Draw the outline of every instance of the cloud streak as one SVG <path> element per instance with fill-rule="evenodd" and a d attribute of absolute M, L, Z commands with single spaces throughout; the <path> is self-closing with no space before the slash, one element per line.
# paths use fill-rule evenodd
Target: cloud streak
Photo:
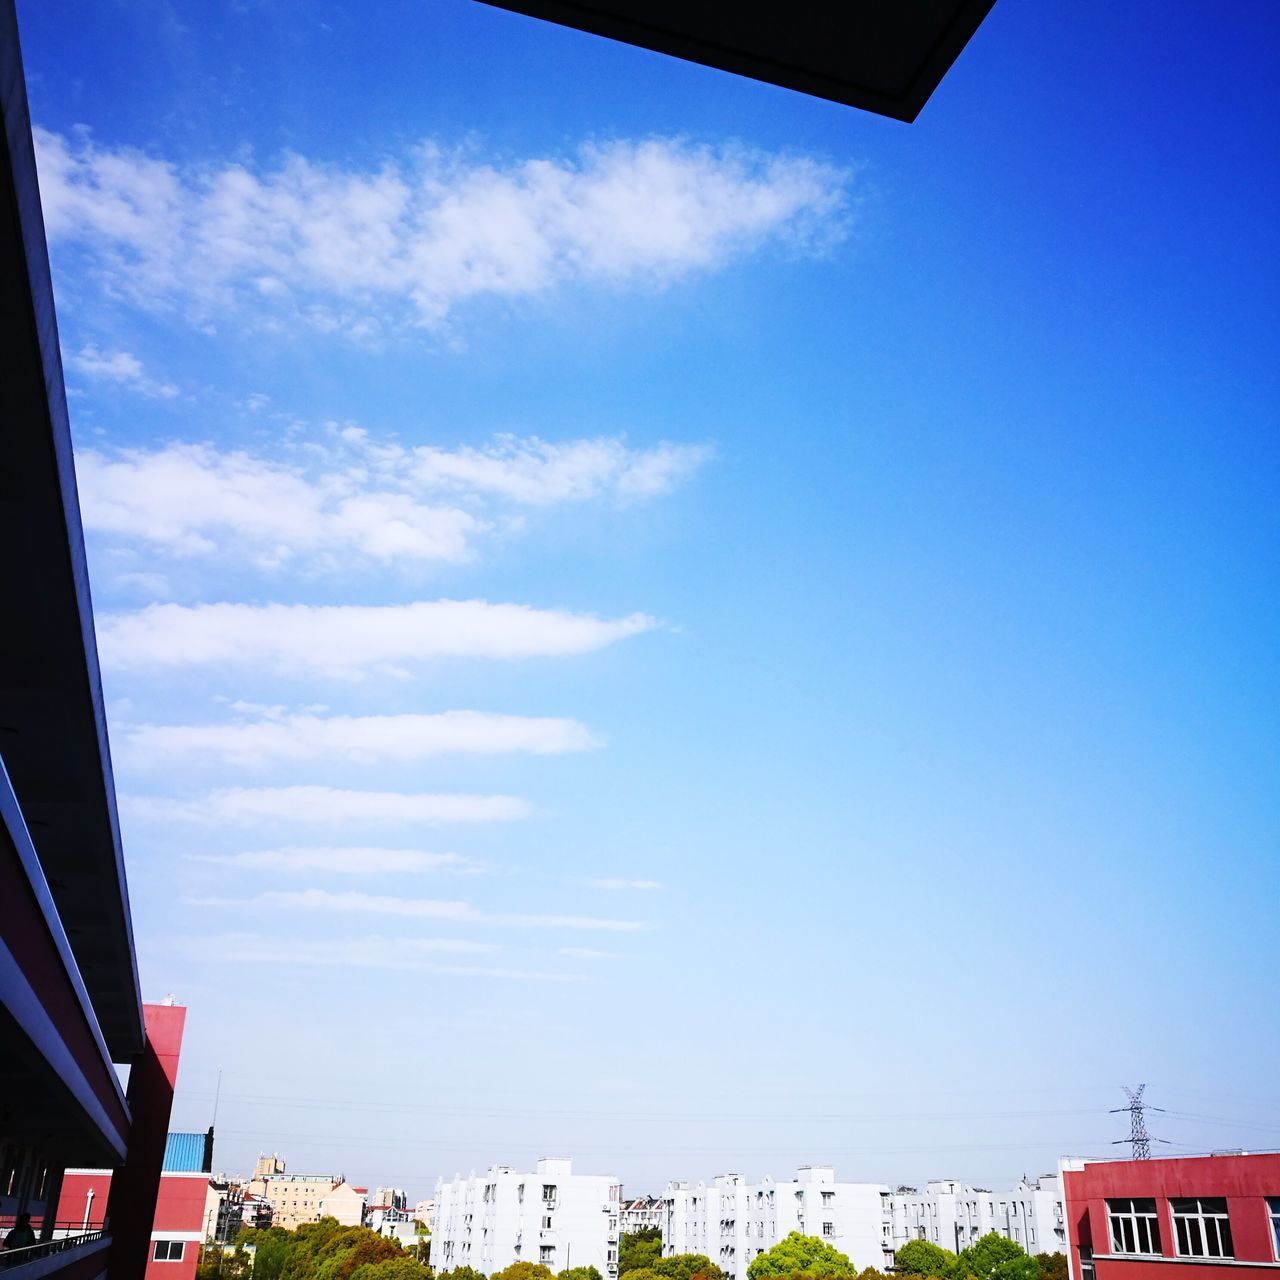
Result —
<path fill-rule="evenodd" d="M 77 353 L 68 356 L 68 364 L 73 371 L 90 380 L 112 382 L 126 387 L 148 397 L 170 399 L 180 394 L 174 384 L 160 382 L 147 376 L 141 361 L 130 352 L 102 352 L 93 344 L 88 344 Z"/>
<path fill-rule="evenodd" d="M 461 710 L 438 713 L 367 716 L 284 714 L 238 723 L 170 726 L 147 724 L 127 727 L 122 734 L 123 756 L 132 764 L 144 767 L 164 766 L 177 757 L 199 757 L 247 768 L 271 763 L 331 760 L 362 764 L 415 761 L 447 754 L 512 754 L 556 755 L 592 749 L 600 745 L 585 726 L 571 719 L 526 717 Z"/>
<path fill-rule="evenodd" d="M 372 825 L 475 823 L 507 821 L 527 817 L 531 809 L 525 800 L 505 795 L 407 793 L 346 790 L 314 785 L 298 785 L 274 788 L 226 788 L 195 798 L 128 796 L 127 802 L 130 815 L 148 822 L 183 822 L 201 825 L 249 825 L 284 822 L 305 826 L 356 823 Z"/>
<path fill-rule="evenodd" d="M 662 285 L 720 267 L 774 238 L 812 250 L 840 236 L 849 173 L 811 158 L 665 138 L 585 144 L 572 154 L 496 164 L 426 143 L 375 168 L 344 169 L 292 154 L 273 170 L 228 162 L 182 167 L 133 149 L 98 146 L 85 132 L 64 135 L 36 130 L 41 187 L 49 239 L 84 250 L 109 291 L 142 307 L 179 306 L 197 323 L 229 307 L 297 316 L 318 327 L 365 340 L 389 322 L 439 327 L 459 304 L 482 296 L 514 298 L 541 294 L 577 282 L 612 288 Z"/>
<path fill-rule="evenodd" d="M 632 448 L 614 436 L 551 443 L 535 437 L 500 436 L 480 447 L 403 446 L 392 440 L 378 440 L 360 427 L 330 428 L 329 438 L 284 446 L 272 457 L 242 449 L 222 450 L 209 443 L 170 443 L 148 449 L 84 449 L 77 454 L 77 475 L 87 529 L 116 543 L 139 544 L 179 557 L 234 557 L 267 571 L 305 563 L 316 571 L 344 567 L 353 559 L 380 563 L 464 563 L 474 558 L 480 540 L 519 528 L 518 510 L 601 500 L 627 504 L 665 496 L 708 460 L 709 447 L 661 442 L 651 448 Z"/>
<path fill-rule="evenodd" d="M 646 922 L 590 916 L 482 911 L 466 901 L 374 895 L 359 891 L 330 891 L 316 888 L 297 891 L 269 891 L 241 900 L 210 898 L 192 899 L 190 905 L 335 914 L 346 916 L 372 916 L 485 925 L 514 928 L 575 930 L 609 932 L 640 932 L 651 928 Z"/>
<path fill-rule="evenodd" d="M 477 869 L 471 860 L 452 852 L 436 853 L 410 849 L 372 847 L 288 846 L 274 849 L 248 850 L 230 854 L 186 854 L 185 860 L 246 870 L 275 871 L 292 875 L 324 874 L 369 876 L 441 872 L 467 873 Z"/>
<path fill-rule="evenodd" d="M 249 664 L 355 678 L 374 670 L 404 676 L 409 666 L 435 659 L 456 657 L 510 659 L 585 654 L 654 628 L 657 621 L 639 612 L 613 621 L 559 610 L 482 601 L 443 600 L 388 606 L 329 606 L 223 603 L 193 605 L 152 604 L 135 613 L 103 615 L 99 620 L 98 639 L 105 663 L 117 669 Z"/>

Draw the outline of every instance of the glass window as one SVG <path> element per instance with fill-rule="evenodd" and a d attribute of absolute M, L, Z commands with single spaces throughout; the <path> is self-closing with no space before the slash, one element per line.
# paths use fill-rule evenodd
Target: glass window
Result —
<path fill-rule="evenodd" d="M 1276 1258 L 1280 1260 L 1280 1197 L 1272 1197 L 1267 1199 L 1267 1205 L 1271 1228 L 1274 1249 Z"/>
<path fill-rule="evenodd" d="M 153 1244 L 153 1260 L 163 1262 L 182 1262 L 184 1253 L 184 1241 L 155 1240 Z"/>
<path fill-rule="evenodd" d="M 1115 1253 L 1159 1255 L 1161 1250 L 1158 1220 L 1155 1199 L 1114 1199 L 1107 1201 L 1112 1249 Z"/>
<path fill-rule="evenodd" d="M 1185 1198 L 1171 1200 L 1176 1249 L 1179 1256 L 1230 1258 L 1235 1256 L 1225 1198 Z"/>

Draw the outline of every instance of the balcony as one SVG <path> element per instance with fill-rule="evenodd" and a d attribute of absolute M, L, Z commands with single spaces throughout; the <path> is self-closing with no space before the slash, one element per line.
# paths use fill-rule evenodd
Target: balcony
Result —
<path fill-rule="evenodd" d="M 35 1280 L 42 1276 L 89 1277 L 99 1274 L 105 1264 L 105 1258 L 100 1256 L 110 1247 L 111 1236 L 100 1229 L 84 1231 L 77 1228 L 74 1233 L 61 1236 L 23 1248 L 0 1251 L 0 1273 L 8 1280 Z M 9 1227 L 1 1229 L 6 1233 Z"/>

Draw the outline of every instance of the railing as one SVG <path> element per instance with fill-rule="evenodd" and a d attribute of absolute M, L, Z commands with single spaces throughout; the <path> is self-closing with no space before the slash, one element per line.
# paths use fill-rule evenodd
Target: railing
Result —
<path fill-rule="evenodd" d="M 21 1248 L 0 1250 L 0 1272 L 21 1267 L 27 1263 L 79 1247 L 83 1245 L 104 1238 L 105 1232 L 100 1228 L 41 1242 Z"/>

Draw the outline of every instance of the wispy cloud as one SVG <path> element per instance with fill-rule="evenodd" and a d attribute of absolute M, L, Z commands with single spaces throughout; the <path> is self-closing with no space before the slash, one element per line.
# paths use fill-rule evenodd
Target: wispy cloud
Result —
<path fill-rule="evenodd" d="M 490 925 L 499 927 L 617 932 L 640 932 L 650 927 L 646 922 L 598 917 L 555 914 L 497 912 L 484 911 L 465 901 L 374 895 L 358 891 L 334 892 L 317 888 L 297 891 L 269 891 L 243 899 L 194 898 L 189 900 L 192 905 L 241 909 L 286 910 L 340 914 L 346 916 L 376 916 Z"/>
<path fill-rule="evenodd" d="M 196 605 L 154 604 L 134 613 L 103 615 L 98 622 L 98 639 L 105 663 L 111 667 L 152 669 L 210 664 L 252 664 L 314 671 L 353 679 L 372 670 L 403 675 L 409 665 L 445 657 L 507 659 L 587 653 L 656 627 L 655 619 L 639 613 L 611 621 L 560 610 L 490 602 L 441 600 L 390 606 L 328 606 L 222 603 Z"/>
<path fill-rule="evenodd" d="M 646 879 L 605 878 L 597 878 L 587 882 L 594 888 L 610 891 L 654 891 L 666 888 L 660 881 Z"/>
<path fill-rule="evenodd" d="M 227 854 L 185 854 L 186 860 L 247 870 L 277 871 L 292 875 L 315 874 L 357 875 L 364 877 L 379 875 L 398 875 L 442 871 L 460 873 L 476 871 L 474 861 L 452 852 L 436 853 L 412 849 L 368 847 L 290 846 L 274 849 L 250 850 Z"/>
<path fill-rule="evenodd" d="M 515 509 L 604 500 L 625 504 L 666 495 L 711 457 L 709 446 L 666 443 L 635 449 L 616 436 L 551 442 L 534 437 L 499 436 L 482 447 L 405 446 L 356 426 L 331 424 L 319 437 L 280 445 L 272 456 L 208 444 L 169 443 L 148 449 L 84 449 L 77 454 L 77 471 L 86 528 L 114 543 L 140 544 L 181 557 L 236 557 L 267 571 L 304 564 L 316 571 L 344 567 L 355 558 L 383 563 L 464 562 L 474 557 L 478 541 L 495 532 L 509 534 L 521 525 Z"/>
<path fill-rule="evenodd" d="M 443 976 L 529 981 L 575 982 L 584 980 L 582 975 L 498 966 L 448 962 L 438 957 L 492 954 L 500 949 L 497 945 L 457 939 L 376 937 L 326 940 L 291 939 L 243 933 L 227 933 L 197 939 L 174 939 L 169 949 L 188 955 L 194 961 L 207 961 L 210 954 L 217 954 L 220 962 L 257 965 L 276 964 L 286 952 L 291 964 L 312 968 L 368 968 L 424 973 Z"/>
<path fill-rule="evenodd" d="M 174 398 L 180 393 L 174 384 L 155 380 L 147 375 L 139 358 L 126 351 L 106 352 L 99 350 L 95 344 L 89 344 L 68 357 L 68 364 L 72 371 L 90 380 L 112 382 L 122 385 L 145 396 L 156 398 Z"/>
<path fill-rule="evenodd" d="M 45 221 L 52 241 L 81 245 L 111 292 L 149 308 L 179 304 L 195 321 L 246 302 L 258 316 L 286 313 L 360 340 L 392 321 L 438 326 L 460 302 L 483 295 L 513 297 L 539 294 L 576 281 L 611 287 L 664 284 L 721 266 L 772 238 L 812 247 L 839 236 L 849 173 L 814 159 L 663 138 L 582 145 L 574 154 L 496 165 L 426 144 L 374 168 L 347 170 L 291 155 L 272 171 L 227 162 L 181 167 L 135 150 L 97 146 L 85 132 L 66 135 L 36 131 Z"/>
<path fill-rule="evenodd" d="M 526 717 L 470 711 L 449 711 L 440 713 L 364 716 L 285 714 L 228 724 L 127 726 L 119 737 L 123 758 L 136 767 L 166 765 L 175 758 L 197 756 L 239 766 L 251 766 L 290 761 L 329 760 L 368 763 L 413 761 L 444 754 L 485 754 L 526 753 L 550 755 L 588 750 L 600 744 L 583 724 L 570 719 Z"/>
<path fill-rule="evenodd" d="M 558 954 L 567 958 L 583 960 L 614 960 L 622 958 L 619 953 L 600 949 L 568 946 L 556 949 Z"/>
<path fill-rule="evenodd" d="M 266 822 L 286 822 L 302 826 L 359 823 L 366 825 L 481 823 L 518 819 L 529 815 L 530 807 L 523 799 L 504 795 L 410 793 L 346 790 L 308 784 L 275 788 L 227 788 L 196 798 L 182 798 L 130 795 L 125 798 L 129 815 L 144 821 L 175 821 L 207 825 L 250 825 Z"/>

